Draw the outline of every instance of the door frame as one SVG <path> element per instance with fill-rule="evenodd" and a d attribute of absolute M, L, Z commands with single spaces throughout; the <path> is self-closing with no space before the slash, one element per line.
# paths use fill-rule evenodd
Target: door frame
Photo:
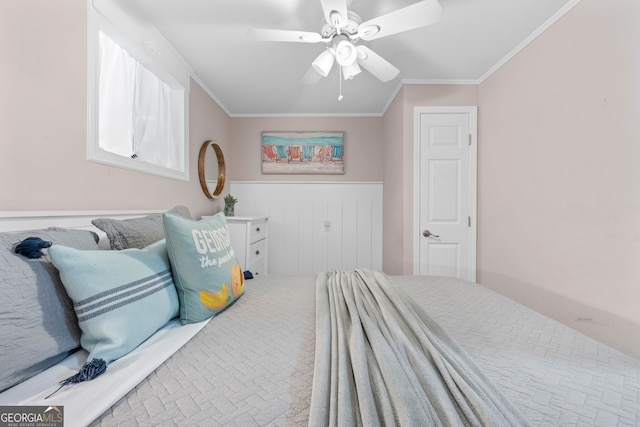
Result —
<path fill-rule="evenodd" d="M 449 106 L 445 107 L 431 106 L 416 106 L 414 110 L 414 140 L 413 189 L 414 193 L 413 198 L 413 274 L 418 276 L 420 261 L 420 158 L 421 153 L 420 134 L 420 114 L 469 114 L 469 128 L 471 135 L 469 155 L 469 203 L 470 209 L 469 246 L 470 250 L 469 259 L 471 277 L 472 281 L 476 281 L 477 265 L 477 142 L 477 106 Z"/>

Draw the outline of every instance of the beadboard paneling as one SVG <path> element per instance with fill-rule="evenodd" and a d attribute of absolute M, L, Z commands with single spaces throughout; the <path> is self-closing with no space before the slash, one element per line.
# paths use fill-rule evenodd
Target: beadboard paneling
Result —
<path fill-rule="evenodd" d="M 309 274 L 330 270 L 350 270 L 356 268 L 382 269 L 382 182 L 251 182 L 231 181 L 230 193 L 239 200 L 235 207 L 235 215 L 269 215 L 269 273 L 290 275 Z M 326 228 L 327 220 L 331 226 Z"/>

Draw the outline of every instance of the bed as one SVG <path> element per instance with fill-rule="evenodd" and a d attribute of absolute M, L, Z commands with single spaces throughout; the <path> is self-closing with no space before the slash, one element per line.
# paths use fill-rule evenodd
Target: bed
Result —
<path fill-rule="evenodd" d="M 183 326 L 174 319 L 134 350 L 111 363 L 105 374 L 93 380 L 63 388 L 48 399 L 43 398 L 56 389 L 57 382 L 79 369 L 87 357 L 87 351 L 76 351 L 52 367 L 0 393 L 0 405 L 58 405 L 64 407 L 66 425 L 308 425 L 314 378 L 316 335 L 316 294 L 317 276 L 277 276 L 269 275 L 245 281 L 243 295 L 222 312 L 211 319 Z M 640 426 L 640 362 L 533 311 L 480 285 L 455 278 L 402 276 L 389 278 L 390 282 L 409 295 L 457 342 L 483 373 L 531 425 Z"/>

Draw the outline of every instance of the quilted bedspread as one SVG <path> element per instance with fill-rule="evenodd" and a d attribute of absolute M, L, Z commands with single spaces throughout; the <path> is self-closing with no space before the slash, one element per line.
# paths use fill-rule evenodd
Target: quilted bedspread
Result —
<path fill-rule="evenodd" d="M 226 311 L 216 317 L 190 341 L 93 424 L 106 426 L 125 425 L 283 425 L 300 426 L 308 423 L 314 363 L 315 329 L 315 276 L 287 277 L 263 276 L 247 282 L 244 296 Z M 462 347 L 498 388 L 532 425 L 640 426 L 640 361 L 633 359 L 526 308 L 479 285 L 452 278 L 420 277 L 391 277 L 392 281 L 409 293 Z"/>

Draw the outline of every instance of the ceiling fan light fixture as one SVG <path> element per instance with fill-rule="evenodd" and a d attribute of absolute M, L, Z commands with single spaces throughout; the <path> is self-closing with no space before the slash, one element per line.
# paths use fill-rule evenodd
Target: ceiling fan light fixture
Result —
<path fill-rule="evenodd" d="M 336 45 L 335 50 L 335 54 L 337 62 L 342 66 L 348 66 L 352 64 L 356 61 L 357 57 L 357 52 L 356 48 L 353 44 L 346 40 L 342 40 Z"/>
<path fill-rule="evenodd" d="M 360 60 L 366 60 L 368 57 L 368 55 L 364 46 L 358 46 L 356 47 L 357 51 L 357 59 Z"/>
<path fill-rule="evenodd" d="M 334 62 L 334 54 L 331 49 L 327 49 L 319 55 L 312 63 L 313 68 L 323 77 L 327 77 L 333 66 Z"/>
<path fill-rule="evenodd" d="M 361 69 L 357 62 L 355 62 L 350 65 L 342 67 L 342 73 L 344 77 L 344 80 L 350 80 L 360 73 L 361 73 Z"/>

